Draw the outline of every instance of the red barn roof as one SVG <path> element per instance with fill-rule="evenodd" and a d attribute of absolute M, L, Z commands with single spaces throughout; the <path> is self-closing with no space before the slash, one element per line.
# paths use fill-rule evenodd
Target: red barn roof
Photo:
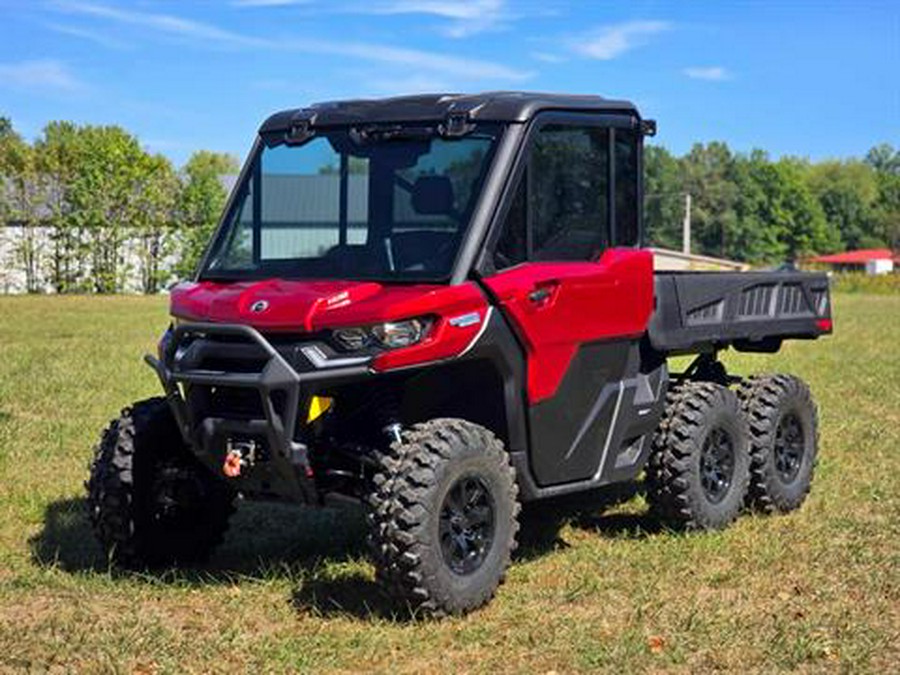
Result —
<path fill-rule="evenodd" d="M 856 264 L 863 265 L 870 260 L 877 260 L 881 259 L 896 260 L 893 252 L 889 249 L 862 249 L 848 252 L 820 256 L 811 258 L 812 262 L 839 264 Z"/>

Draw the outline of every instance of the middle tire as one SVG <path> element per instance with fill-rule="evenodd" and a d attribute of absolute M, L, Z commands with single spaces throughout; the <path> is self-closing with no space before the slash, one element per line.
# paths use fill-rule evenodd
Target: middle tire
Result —
<path fill-rule="evenodd" d="M 709 382 L 688 381 L 673 387 L 668 393 L 665 413 L 654 438 L 651 456 L 646 469 L 647 497 L 653 513 L 665 524 L 676 529 L 705 530 L 722 528 L 732 522 L 741 511 L 748 488 L 750 473 L 750 461 L 747 423 L 736 395 L 725 387 Z"/>
<path fill-rule="evenodd" d="M 514 471 L 502 444 L 490 431 L 461 419 L 435 419 L 403 430 L 401 442 L 392 444 L 390 451 L 378 457 L 378 466 L 368 501 L 370 541 L 378 577 L 394 599 L 407 604 L 412 611 L 435 616 L 466 613 L 488 602 L 502 581 L 516 543 L 519 507 Z"/>

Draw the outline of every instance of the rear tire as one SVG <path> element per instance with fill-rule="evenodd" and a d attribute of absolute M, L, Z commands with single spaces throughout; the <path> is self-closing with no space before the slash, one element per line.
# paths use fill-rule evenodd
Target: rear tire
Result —
<path fill-rule="evenodd" d="M 735 394 L 725 387 L 714 383 L 688 381 L 675 386 L 667 395 L 666 410 L 653 441 L 653 447 L 646 471 L 647 497 L 653 514 L 666 525 L 675 529 L 708 530 L 723 528 L 737 517 L 743 505 L 749 482 L 750 462 L 747 425 Z"/>
<path fill-rule="evenodd" d="M 412 612 L 435 616 L 466 613 L 487 603 L 503 579 L 517 541 L 519 505 L 514 472 L 501 442 L 489 431 L 477 425 L 458 419 L 438 419 L 416 425 L 402 432 L 402 442 L 392 444 L 390 451 L 378 457 L 378 468 L 368 500 L 369 538 L 378 577 L 395 600 L 406 604 Z"/>
<path fill-rule="evenodd" d="M 136 403 L 122 412 L 105 430 L 95 452 L 87 487 L 89 512 L 94 531 L 109 559 L 119 565 L 133 568 L 162 566 L 177 563 L 194 563 L 204 561 L 222 538 L 233 510 L 234 493 L 199 463 L 186 448 L 166 399 L 157 397 Z"/>
<path fill-rule="evenodd" d="M 817 409 L 808 386 L 799 377 L 783 374 L 753 376 L 744 381 L 738 389 L 738 395 L 749 423 L 751 460 L 751 478 L 748 496 L 748 505 L 763 513 L 786 512 L 800 508 L 810 490 L 816 461 L 818 440 L 818 420 Z"/>

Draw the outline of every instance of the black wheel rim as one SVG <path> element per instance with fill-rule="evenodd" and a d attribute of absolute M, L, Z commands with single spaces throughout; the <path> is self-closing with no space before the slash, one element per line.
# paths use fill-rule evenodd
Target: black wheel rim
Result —
<path fill-rule="evenodd" d="M 156 525 L 180 529 L 193 521 L 192 517 L 200 507 L 205 495 L 201 483 L 191 471 L 175 466 L 162 466 L 156 475 L 151 489 L 151 501 L 150 518 Z"/>
<path fill-rule="evenodd" d="M 473 573 L 482 565 L 490 550 L 494 535 L 494 503 L 486 483 L 478 476 L 465 476 L 458 479 L 451 487 L 444 499 L 440 513 L 439 533 L 441 549 L 444 561 L 453 572 L 460 575 L 467 575 Z"/>
<path fill-rule="evenodd" d="M 720 503 L 729 492 L 732 482 L 735 465 L 735 453 L 731 437 L 726 430 L 720 427 L 712 429 L 705 439 L 701 453 L 700 464 L 700 478 L 703 491 L 707 499 L 712 503 Z"/>
<path fill-rule="evenodd" d="M 798 416 L 792 412 L 782 416 L 776 428 L 773 457 L 776 474 L 781 481 L 787 484 L 793 482 L 799 474 L 805 450 L 805 436 L 802 424 Z"/>

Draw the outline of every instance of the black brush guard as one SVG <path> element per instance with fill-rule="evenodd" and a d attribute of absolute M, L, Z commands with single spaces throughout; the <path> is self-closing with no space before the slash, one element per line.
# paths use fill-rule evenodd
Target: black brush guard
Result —
<path fill-rule="evenodd" d="M 157 372 L 181 434 L 196 456 L 216 474 L 223 477 L 222 468 L 227 446 L 231 439 L 262 439 L 265 444 L 265 460 L 251 467 L 240 479 L 241 489 L 253 493 L 309 503 L 315 498 L 313 477 L 306 444 L 296 441 L 298 420 L 302 406 L 320 387 L 363 377 L 370 373 L 366 363 L 328 367 L 309 363 L 310 370 L 298 370 L 261 334 L 250 326 L 234 324 L 190 323 L 174 326 L 161 345 L 161 360 L 146 354 L 145 361 Z M 254 390 L 259 396 L 263 415 L 257 418 L 228 414 L 198 415 L 187 402 L 182 388 L 194 386 Z M 243 365 L 238 372 L 201 367 L 203 362 L 211 358 L 219 362 L 232 362 Z M 253 364 L 248 372 L 244 372 L 246 364 Z"/>

